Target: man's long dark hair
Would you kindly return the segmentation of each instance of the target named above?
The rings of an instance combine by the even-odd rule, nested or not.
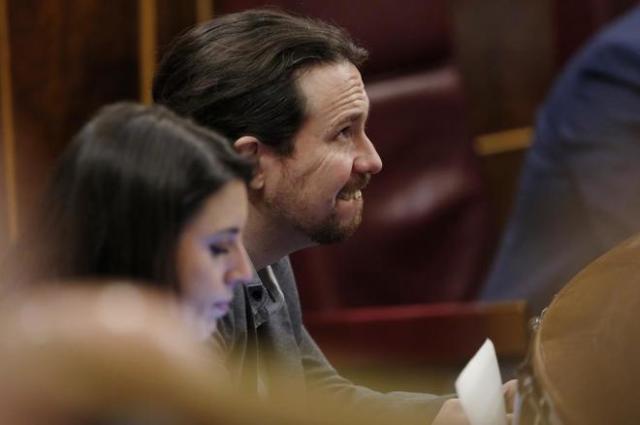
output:
[[[367,51],[356,45],[342,29],[323,22],[270,9],[260,9],[225,15],[197,26],[176,39],[165,54],[156,73],[153,89],[154,100],[185,116],[191,117],[204,126],[217,129],[232,141],[242,136],[253,136],[283,155],[293,152],[292,139],[305,118],[305,101],[299,93],[295,82],[299,73],[315,65],[348,61],[359,67],[367,57]]]
[[[251,176],[251,166],[235,154],[222,136],[200,127],[160,106],[147,107],[130,103],[121,103],[105,107],[81,129],[61,158],[44,201],[41,218],[25,241],[24,246],[16,248],[12,262],[22,265],[12,277],[18,280],[54,280],[85,277],[124,278],[141,280],[178,289],[175,274],[175,249],[181,229],[200,208],[204,200],[230,181],[238,179],[247,182]]]

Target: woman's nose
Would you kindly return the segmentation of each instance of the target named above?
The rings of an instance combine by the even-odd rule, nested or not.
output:
[[[235,251],[234,259],[232,267],[228,270],[225,281],[229,285],[236,285],[234,284],[249,282],[253,277],[253,269],[249,257],[243,244],[240,241]]]

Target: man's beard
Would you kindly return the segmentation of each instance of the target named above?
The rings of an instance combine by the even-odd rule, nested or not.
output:
[[[339,223],[335,211],[327,218],[321,222],[314,225],[310,225],[303,227],[298,225],[297,229],[303,232],[316,244],[330,244],[344,241],[353,235],[359,226],[362,220],[362,210],[359,210],[354,216],[352,220],[348,223],[344,224]]]
[[[318,221],[312,218],[315,211],[309,210],[305,205],[301,205],[299,201],[293,193],[294,189],[278,195],[272,199],[265,199],[264,201],[272,216],[292,227],[298,232],[305,235],[315,244],[330,244],[344,241],[353,235],[359,226],[362,220],[362,208],[359,209],[348,223],[341,223],[338,218],[335,210],[331,212],[328,216]]]

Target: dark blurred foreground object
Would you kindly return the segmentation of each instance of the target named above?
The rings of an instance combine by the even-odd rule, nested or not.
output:
[[[589,262],[623,240],[640,231],[640,150],[640,6],[636,8],[593,39],[572,61],[557,81],[539,114],[533,143],[525,162],[514,212],[508,225],[493,269],[481,296],[485,300],[527,299],[533,313],[538,313],[567,281]]]
[[[572,425],[637,424],[640,419],[640,406],[638,402],[638,380],[640,374],[640,333],[637,326],[640,321],[640,235],[617,247],[589,265],[557,294],[538,320],[534,322],[534,333],[527,362],[519,377],[520,425]]]
[[[104,425],[261,424],[285,425],[324,424],[330,425],[387,424],[393,420],[375,411],[375,407],[354,412],[331,403],[318,393],[308,405],[301,394],[286,390],[286,380],[279,383],[283,393],[287,393],[286,404],[265,403],[231,389],[216,351],[198,341],[189,318],[173,298],[141,287],[121,283],[98,285],[85,284],[50,286],[24,293],[5,296],[0,303],[0,423],[19,425]]]

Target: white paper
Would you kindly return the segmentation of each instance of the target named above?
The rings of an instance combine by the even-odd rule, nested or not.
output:
[[[461,403],[471,425],[507,425],[505,406],[500,373],[494,346],[491,340],[487,339],[478,351],[461,372],[455,383],[456,390]]]

